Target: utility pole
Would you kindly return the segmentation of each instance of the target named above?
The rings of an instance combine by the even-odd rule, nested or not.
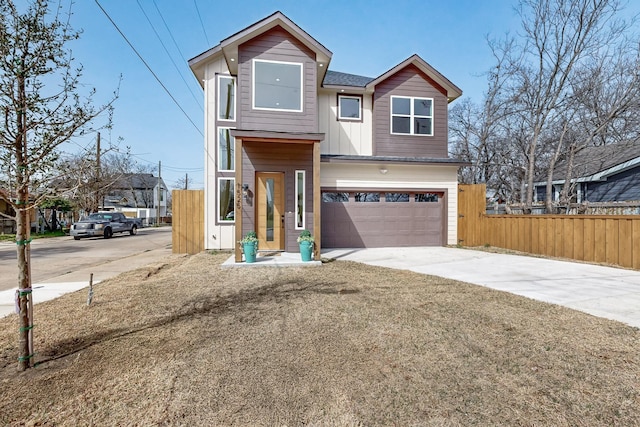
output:
[[[97,133],[96,154],[96,170],[95,174],[96,178],[95,183],[95,196],[96,200],[95,204],[96,212],[99,211],[100,199],[100,190],[101,184],[100,186],[101,164],[101,150],[100,146],[101,138],[100,132]]]
[[[157,200],[158,207],[157,212],[157,217],[156,224],[159,225],[160,219],[161,198],[161,190],[162,192],[161,185],[161,161],[159,161],[158,170],[158,181],[157,185],[158,189]]]
[[[187,190],[188,190],[188,173],[186,173],[185,176],[185,184],[184,189]]]

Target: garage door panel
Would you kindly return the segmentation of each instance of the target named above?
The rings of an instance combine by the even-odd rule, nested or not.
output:
[[[440,197],[438,202],[413,202],[413,194],[409,202],[391,201],[385,201],[386,197],[381,197],[379,202],[356,202],[353,192],[348,201],[334,202],[322,201],[322,241],[324,247],[384,247],[407,246],[441,246],[443,242],[443,214],[444,198]]]

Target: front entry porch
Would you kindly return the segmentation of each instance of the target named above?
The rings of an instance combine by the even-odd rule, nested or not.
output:
[[[302,230],[308,229],[315,238],[314,259],[319,260],[321,247],[320,194],[320,141],[324,138],[323,134],[269,132],[236,129],[230,132],[235,138],[234,154],[235,158],[235,240],[239,242],[247,232],[255,231],[259,240],[258,251],[284,252],[297,253],[299,249],[296,239]],[[236,244],[234,259],[236,263],[242,262],[242,252],[240,246]]]

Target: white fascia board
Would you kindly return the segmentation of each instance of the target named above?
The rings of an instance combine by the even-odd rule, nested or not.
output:
[[[640,156],[623,163],[597,173],[588,177],[578,179],[578,182],[605,181],[606,181],[609,176],[620,173],[624,171],[632,168],[640,164]]]

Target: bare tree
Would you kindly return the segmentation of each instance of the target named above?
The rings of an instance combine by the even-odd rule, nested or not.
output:
[[[554,176],[553,169],[558,162],[571,162],[572,157],[590,145],[606,144],[626,138],[637,138],[640,133],[640,103],[637,96],[640,89],[637,36],[632,34],[636,20],[620,20],[621,0],[521,0],[518,9],[522,23],[522,30],[517,37],[507,36],[501,43],[489,42],[497,64],[488,74],[488,89],[480,106],[462,102],[451,109],[450,119],[453,154],[472,163],[471,167],[460,170],[463,182],[485,182],[507,201],[520,202],[529,213],[534,199],[534,181],[546,181],[546,207],[548,212],[554,212],[553,182],[563,178]],[[571,190],[571,179],[566,179],[560,203],[567,203]]]
[[[505,148],[504,139],[505,130],[504,121],[511,113],[511,105],[510,92],[506,90],[514,72],[512,60],[515,43],[513,38],[501,43],[489,41],[497,65],[487,72],[488,89],[485,93],[482,104],[478,106],[466,99],[454,106],[451,110],[449,116],[449,128],[452,141],[452,154],[459,159],[468,161],[472,165],[460,168],[460,178],[463,183],[475,183],[484,182],[491,186],[496,186],[494,180],[497,175],[497,169],[500,165],[496,160],[500,156],[500,152]]]
[[[193,178],[190,178],[186,173],[184,178],[180,178],[173,184],[173,188],[176,189],[180,189],[187,190],[191,187],[193,186]]]
[[[90,122],[111,107],[111,102],[96,108],[92,102],[93,90],[83,97],[79,84],[82,68],[76,68],[71,53],[65,46],[69,41],[79,38],[79,33],[71,28],[69,21],[71,12],[62,10],[62,1],[50,12],[47,0],[30,0],[27,5],[20,1],[21,12],[12,0],[0,0],[0,106],[2,125],[0,129],[0,157],[2,161],[2,185],[0,195],[16,212],[17,231],[16,236],[19,276],[18,280],[19,328],[20,326],[18,368],[23,371],[32,365],[32,310],[30,264],[30,214],[46,194],[43,183],[49,182],[51,169],[58,157],[58,146],[87,130]]]
[[[621,7],[620,0],[521,0],[518,10],[522,19],[524,50],[520,71],[517,75],[517,94],[522,118],[530,129],[527,144],[526,196],[525,203],[528,209],[533,204],[534,180],[536,169],[536,161],[546,131],[553,127],[559,111],[566,106],[571,94],[571,80],[576,77],[577,69],[600,50],[612,45],[617,45],[628,25],[616,18]]]

